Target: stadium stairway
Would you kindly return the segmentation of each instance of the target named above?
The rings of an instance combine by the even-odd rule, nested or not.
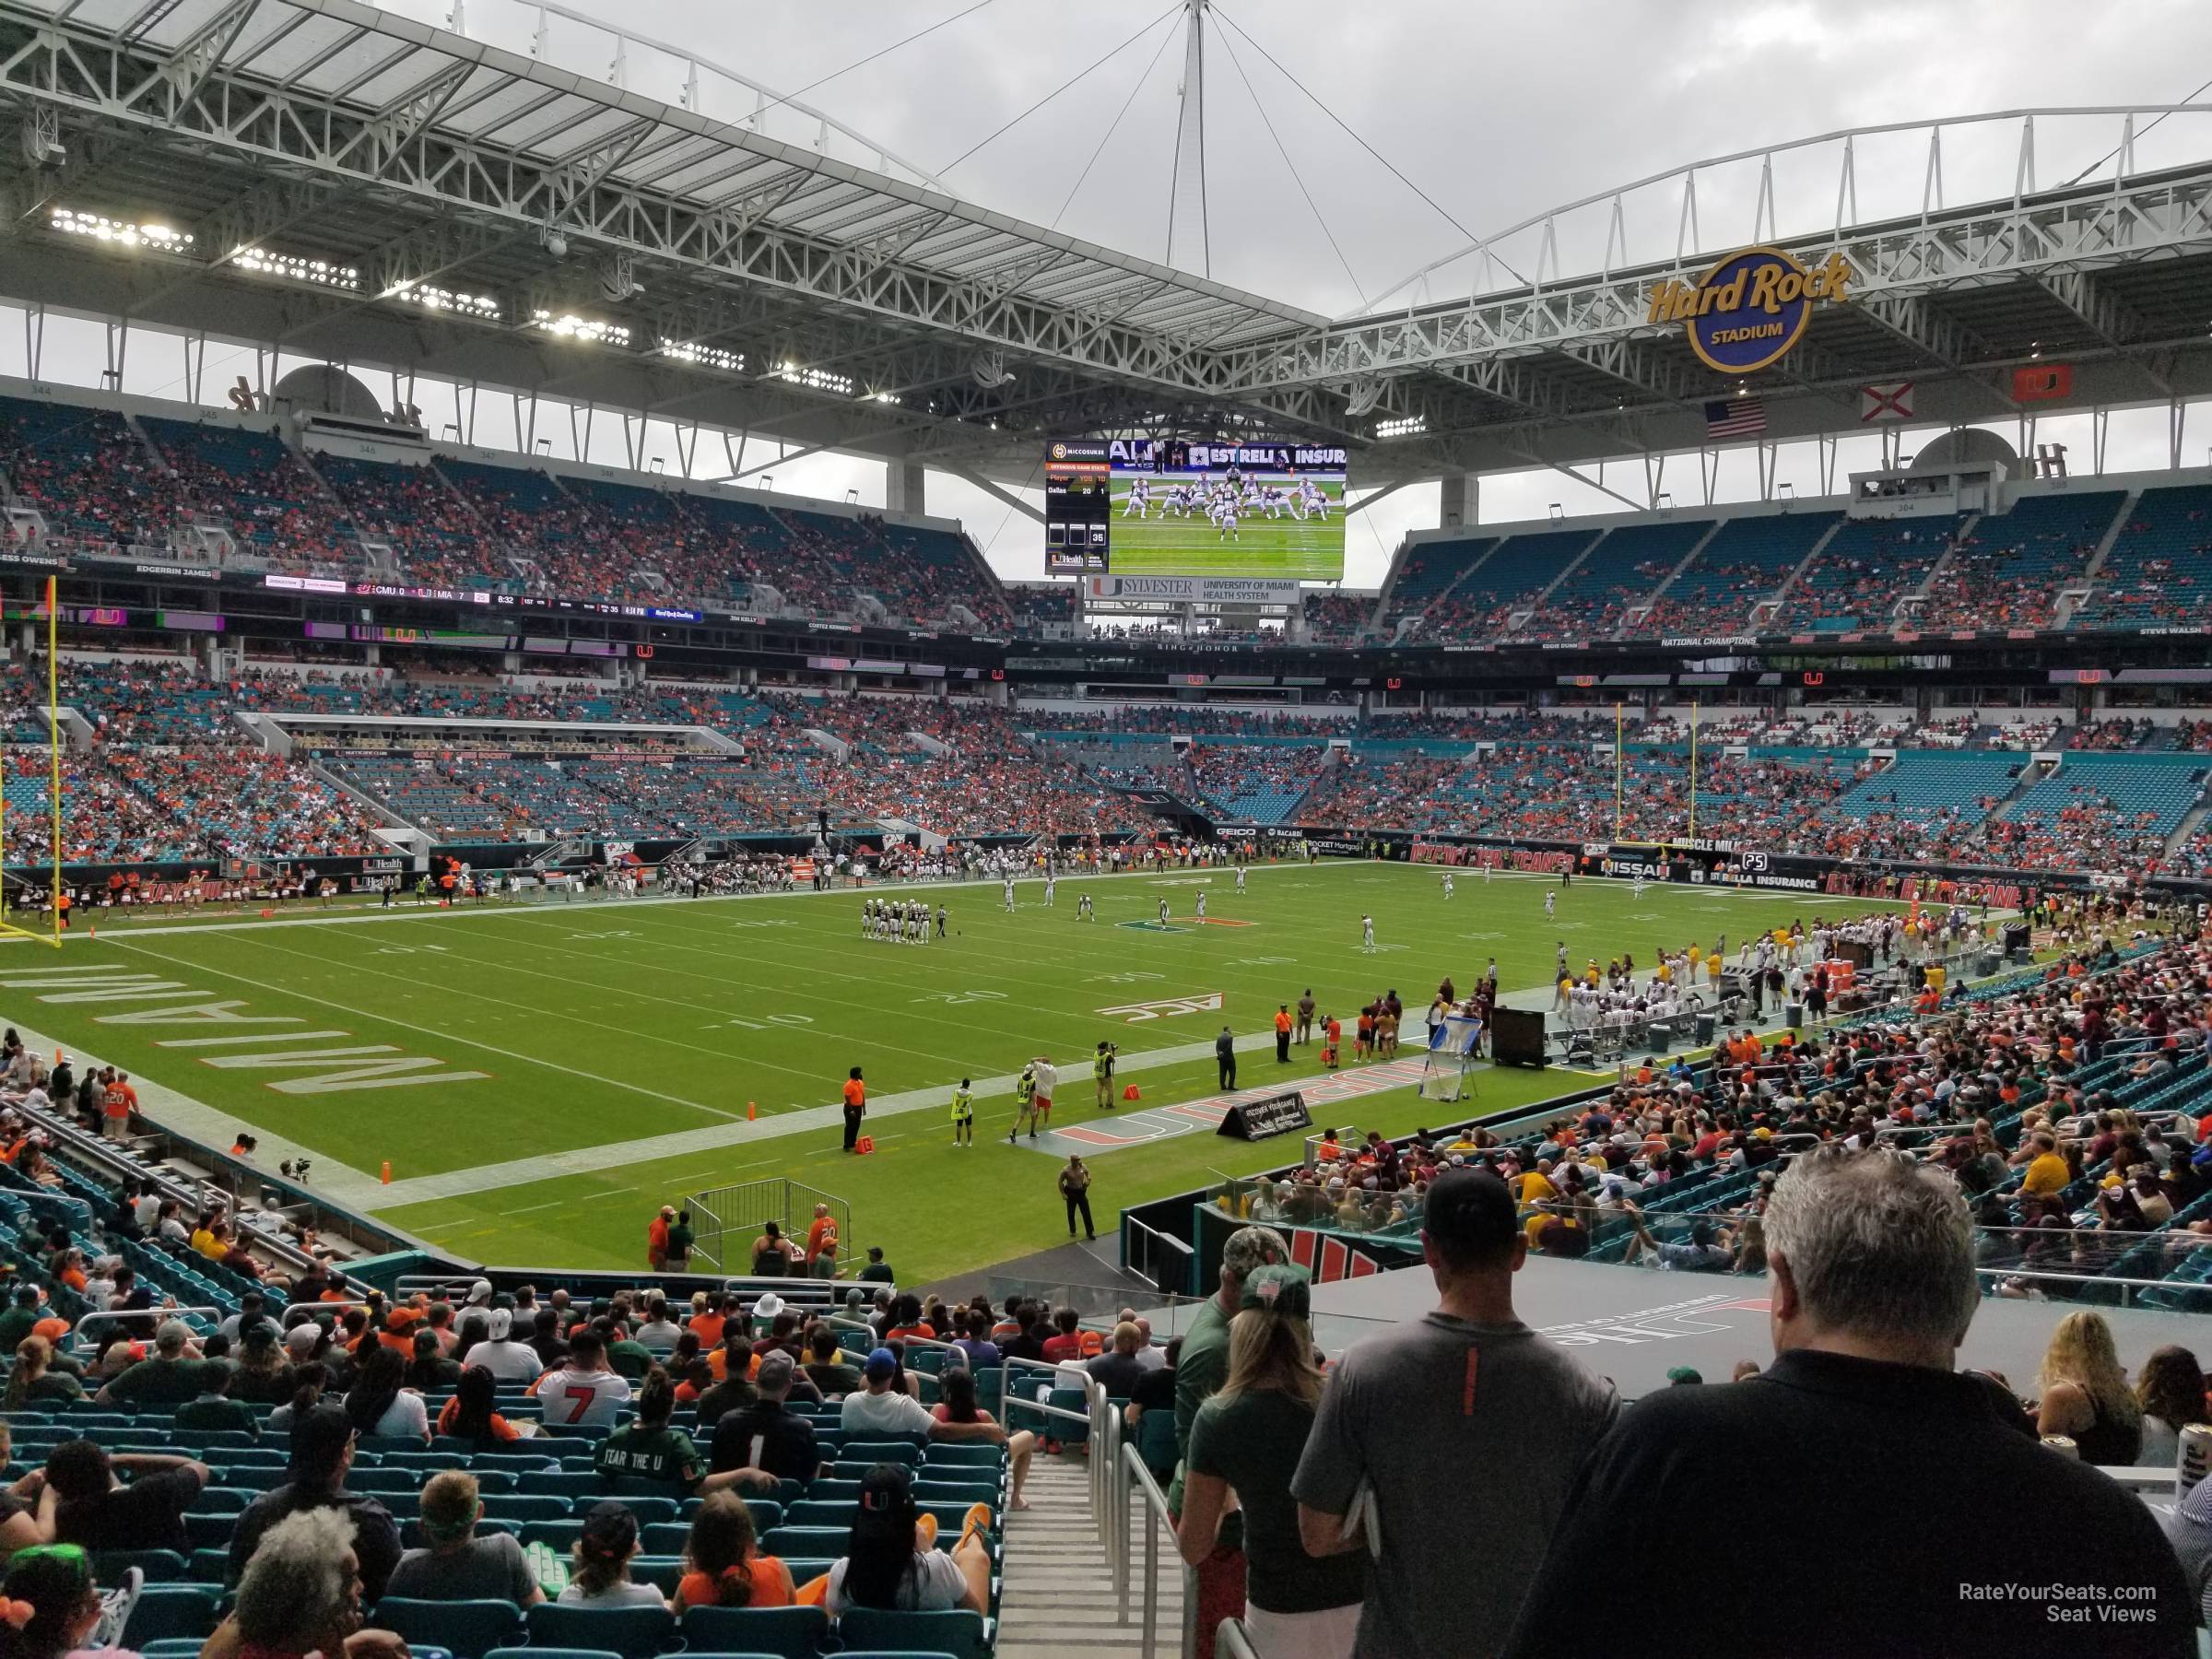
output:
[[[1026,1487],[1030,1509],[1007,1514],[1005,1530],[1005,1563],[996,1659],[1119,1659],[1142,1652],[1142,1538],[1132,1527],[1131,1622],[1118,1625],[1112,1566],[1092,1516],[1088,1460],[1073,1452],[1048,1457],[1040,1451]],[[1164,1531],[1159,1539],[1158,1652],[1181,1651],[1183,1568]],[[1135,1525],[1144,1524],[1145,1509],[1138,1503]]]

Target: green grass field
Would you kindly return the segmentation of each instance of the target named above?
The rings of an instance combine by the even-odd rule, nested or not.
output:
[[[1305,988],[1347,1020],[1357,1004],[1394,986],[1416,1014],[1445,972],[1466,987],[1495,954],[1507,990],[1542,984],[1560,938],[1576,960],[1700,943],[1863,902],[1651,887],[1578,881],[1547,924],[1539,880],[1462,873],[1450,903],[1427,867],[1343,862],[1256,867],[1241,898],[1229,871],[1061,880],[1054,908],[1029,880],[1007,914],[997,883],[912,889],[947,904],[956,936],[921,947],[863,940],[858,893],[665,902],[620,900],[106,925],[53,953],[24,941],[0,948],[0,1017],[39,1041],[125,1067],[138,1079],[144,1111],[223,1145],[240,1124],[261,1133],[263,1162],[301,1148],[316,1158],[315,1183],[468,1257],[513,1264],[642,1265],[641,1234],[653,1206],[690,1191],[784,1174],[850,1199],[855,1246],[881,1242],[908,1283],[983,1266],[1065,1239],[1051,1158],[1007,1145],[1013,1071],[1041,1052],[1062,1067],[1056,1130],[1096,1118],[1088,1057],[1100,1037],[1116,1041],[1145,1110],[1215,1092],[1211,1040],[1222,1025],[1256,1034]],[[1092,1155],[1101,1229],[1121,1206],[1297,1157],[1295,1138],[1256,1147],[1191,1132]],[[1581,1073],[1484,1070],[1472,1106],[1440,1108],[1404,1086],[1326,1111],[1321,1120],[1402,1133],[1420,1124],[1539,1100],[1586,1083]],[[844,1156],[833,1102],[850,1065],[866,1069],[877,1154]],[[952,1147],[942,1091],[965,1074],[978,1080],[978,1145]],[[1243,1088],[1312,1077],[1317,1048],[1278,1067],[1270,1049],[1241,1057]],[[1374,914],[1381,951],[1360,952],[1360,913]],[[1077,921],[1082,892],[1095,897],[1097,921]],[[1172,908],[1171,932],[1154,925],[1162,897]],[[1193,924],[1201,889],[1211,918]]]
[[[1337,582],[1343,578],[1346,528],[1343,488],[1335,482],[1322,486],[1331,504],[1328,521],[1253,515],[1241,520],[1236,540],[1225,540],[1201,512],[1172,516],[1162,512],[1168,485],[1155,477],[1149,515],[1124,516],[1130,479],[1121,475],[1111,481],[1111,563],[1113,573],[1126,575],[1205,575]]]

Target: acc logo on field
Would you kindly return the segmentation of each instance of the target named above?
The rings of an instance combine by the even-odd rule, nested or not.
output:
[[[1815,300],[1845,300],[1853,272],[1840,253],[1830,254],[1826,264],[1811,271],[1786,251],[1757,246],[1725,256],[1693,287],[1670,277],[1653,291],[1647,314],[1649,324],[1684,322],[1690,347],[1708,367],[1725,374],[1740,374],[1770,367],[1788,353],[1806,330]]]

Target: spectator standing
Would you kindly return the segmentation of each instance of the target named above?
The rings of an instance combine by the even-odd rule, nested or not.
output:
[[[664,1205],[649,1225],[646,1245],[646,1255],[649,1270],[656,1276],[664,1271],[667,1254],[670,1231],[676,1214],[674,1206]]]
[[[1229,1026],[1225,1025],[1216,1039],[1215,1049],[1218,1065],[1218,1087],[1224,1091],[1231,1090],[1236,1087],[1237,1065],[1233,1035]]]
[[[1633,1651],[1642,1659],[1804,1651],[1812,1631],[1821,1652],[2082,1655],[2084,1659],[2183,1659],[2194,1652],[2195,1605],[2178,1562],[2147,1508],[2089,1464],[2053,1453],[2005,1423],[1983,1380],[1954,1372],[1955,1354],[1979,1306],[1971,1218],[1956,1184],[1941,1171],[1889,1151],[1852,1152],[1833,1142],[1799,1155],[1777,1182],[1766,1214],[1774,1360],[1762,1374],[1724,1387],[1668,1388],[1642,1398],[1603,1441],[1586,1465],[1506,1651],[1512,1659],[1598,1659]],[[1677,1536],[1719,1514],[1761,1547],[1758,1594],[1718,1596],[1694,1575],[1593,1573],[1620,1538]],[[2141,1620],[2053,1620],[2054,1601],[2007,1594],[2015,1584],[2065,1585],[2077,1606],[2097,1595],[2141,1611]],[[1885,1555],[1878,1595],[1833,1569],[1840,1552],[1869,1538],[1912,1536],[1918,1547]],[[2013,1513],[2066,1516],[2065,1528],[1991,1526],[1987,1495],[2001,1492]]]
[[[385,1588],[388,1595],[436,1601],[505,1600],[524,1609],[544,1600],[518,1539],[501,1530],[480,1535],[475,1530],[484,1512],[477,1477],[464,1470],[444,1470],[433,1476],[421,1491],[419,1524],[427,1547],[406,1551]]]
[[[1349,1553],[1308,1554],[1290,1483],[1307,1446],[1323,1385],[1311,1335],[1309,1276],[1295,1265],[1260,1268],[1246,1281],[1231,1329],[1230,1371],[1223,1388],[1200,1407],[1191,1434],[1178,1547],[1186,1563],[1195,1568],[1212,1554],[1231,1499],[1241,1516],[1247,1571],[1244,1625],[1256,1651],[1267,1658],[1349,1659],[1359,1630],[1363,1585],[1361,1561]]]
[[[696,1244],[696,1233],[691,1222],[689,1210],[679,1210],[668,1230],[663,1271],[672,1275],[688,1273],[689,1260]]]
[[[1092,1175],[1078,1155],[1072,1155],[1059,1174],[1058,1184],[1066,1213],[1069,1239],[1075,1239],[1077,1217],[1080,1213],[1087,1241],[1095,1241],[1096,1236],[1088,1194]]]
[[[865,1112],[865,1088],[861,1066],[853,1066],[843,1088],[843,1118],[844,1133],[843,1150],[849,1154],[855,1150],[862,1121]]]
[[[1174,1371],[1174,1419],[1178,1468],[1166,1496],[1171,1512],[1180,1518],[1182,1507],[1183,1460],[1187,1458],[1191,1431],[1200,1406],[1222,1386],[1228,1375],[1230,1325],[1240,1307],[1245,1280],[1265,1266],[1288,1265],[1291,1253],[1282,1235],[1267,1226],[1249,1226],[1235,1230],[1225,1242],[1216,1294],[1196,1310],[1184,1335]],[[1245,1569],[1240,1522],[1224,1522],[1211,1555],[1194,1564],[1197,1578],[1197,1659],[1211,1659],[1214,1634],[1222,1619],[1242,1614]]]
[[[1430,1191],[1421,1239],[1440,1305],[1422,1319],[1355,1344],[1334,1367],[1293,1485],[1305,1547],[1314,1555],[1359,1550],[1369,1559],[1356,1651],[1359,1659],[1437,1659],[1495,1652],[1512,1629],[1526,1577],[1541,1559],[1578,1466],[1619,1411],[1617,1393],[1517,1318],[1511,1290],[1528,1247],[1506,1184],[1489,1172],[1455,1169],[1440,1176]],[[1512,1496],[1504,1503],[1469,1501],[1468,1493],[1495,1488]],[[1460,1587],[1450,1598],[1427,1593],[1442,1574]]]

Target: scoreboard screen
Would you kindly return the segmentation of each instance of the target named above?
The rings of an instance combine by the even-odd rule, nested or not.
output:
[[[1047,571],[1144,576],[1265,578],[1340,582],[1344,571],[1347,452],[1344,448],[1274,441],[1210,442],[1193,440],[1121,439],[1053,440],[1045,454]]]
[[[1055,441],[1048,446],[1045,466],[1045,511],[1046,568],[1049,572],[1096,573],[1109,570],[1109,514],[1110,461],[1104,441]]]

